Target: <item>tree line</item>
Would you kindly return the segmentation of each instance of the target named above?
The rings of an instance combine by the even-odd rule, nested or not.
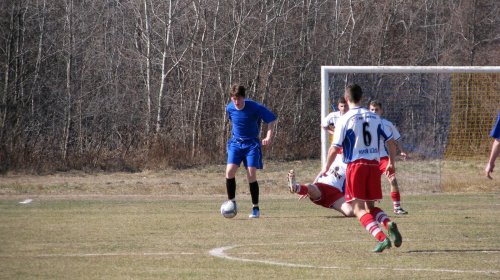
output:
[[[235,83],[245,84],[250,98],[266,105],[278,116],[273,145],[264,149],[266,156],[282,159],[312,157],[319,157],[320,89],[320,66],[325,65],[436,65],[459,66],[500,65],[500,6],[497,0],[344,0],[182,0],[54,0],[5,0],[0,3],[0,97],[0,173],[12,170],[28,170],[43,172],[74,169],[85,170],[139,170],[145,168],[179,167],[196,164],[225,162],[226,143],[230,135],[230,125],[225,114],[225,107],[229,101],[229,87]]]

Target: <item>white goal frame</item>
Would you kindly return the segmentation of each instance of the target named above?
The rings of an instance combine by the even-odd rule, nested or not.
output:
[[[500,66],[321,66],[321,121],[329,114],[329,108],[330,104],[329,99],[329,74],[336,73],[418,73],[500,73]],[[330,145],[329,138],[329,133],[321,128],[321,154],[322,166],[325,167],[328,150]]]

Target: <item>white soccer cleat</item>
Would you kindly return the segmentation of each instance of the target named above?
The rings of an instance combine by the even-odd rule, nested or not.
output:
[[[408,211],[403,210],[402,207],[399,206],[399,207],[394,208],[394,214],[399,214],[404,215],[408,214]]]
[[[296,193],[297,187],[297,185],[295,177],[294,171],[293,169],[289,171],[287,176],[288,186],[290,193]]]

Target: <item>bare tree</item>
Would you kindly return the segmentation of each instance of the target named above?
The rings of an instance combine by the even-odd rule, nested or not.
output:
[[[358,1],[320,0],[261,1],[213,0],[166,1],[162,0],[86,1],[7,0],[0,3],[0,171],[12,168],[56,169],[61,168],[95,168],[132,170],[136,168],[175,164],[182,158],[185,164],[224,161],[225,145],[230,133],[225,108],[229,100],[228,89],[232,83],[244,83],[249,90],[249,97],[263,103],[277,113],[276,142],[288,145],[275,145],[265,150],[279,157],[317,156],[319,136],[319,67],[325,65],[499,65],[500,7],[495,0],[452,1],[436,0],[403,1],[399,0]]]

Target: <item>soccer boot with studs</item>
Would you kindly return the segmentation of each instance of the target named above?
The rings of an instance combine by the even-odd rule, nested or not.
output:
[[[252,212],[249,216],[249,218],[259,218],[260,216],[260,210],[258,208],[254,208],[252,211]]]
[[[385,238],[384,241],[378,243],[375,249],[371,251],[373,252],[371,253],[379,253],[385,250],[391,248],[391,242],[389,238]]]
[[[294,171],[293,169],[289,171],[287,177],[288,184],[288,188],[291,194],[292,193],[296,193],[297,187],[297,185],[295,177]]]
[[[396,223],[391,221],[392,222],[389,222],[387,226],[388,226],[389,235],[393,238],[393,240],[395,247],[400,247],[402,243],[402,237],[399,231]]]
[[[408,214],[408,212],[404,210],[403,209],[400,205],[399,207],[394,208],[394,213],[399,215],[403,215]]]

